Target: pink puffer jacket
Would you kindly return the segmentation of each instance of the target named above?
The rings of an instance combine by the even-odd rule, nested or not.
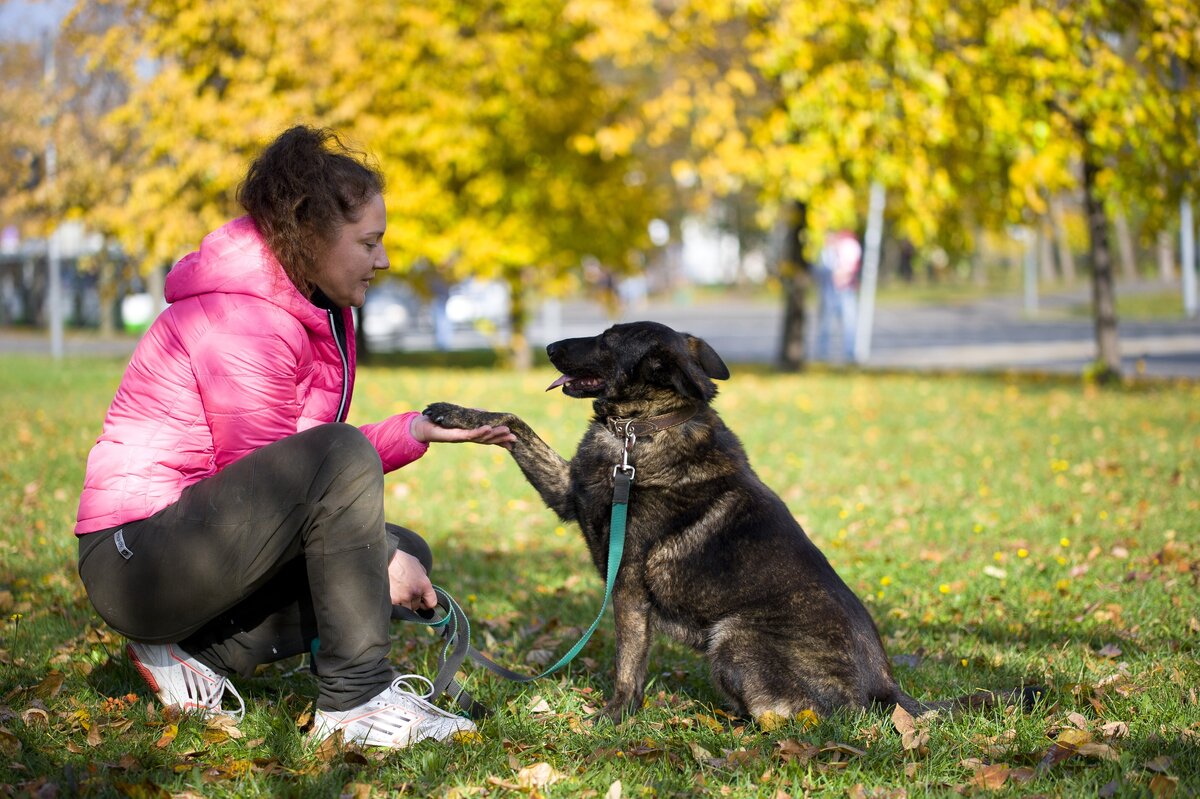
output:
[[[176,501],[185,487],[211,475],[246,454],[289,435],[323,423],[346,420],[356,371],[351,310],[327,311],[312,304],[292,284],[248,217],[241,217],[206,236],[199,249],[180,260],[167,276],[165,296],[170,304],[138,343],[104,423],[103,432],[89,455],[75,533],[85,534],[147,517]],[[384,470],[389,472],[421,457],[428,446],[413,439],[408,428],[415,413],[404,413],[361,428],[379,452]],[[348,340],[343,353],[332,331],[333,313],[344,314]]]

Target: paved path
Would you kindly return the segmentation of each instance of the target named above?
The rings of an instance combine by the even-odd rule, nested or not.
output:
[[[1094,325],[1090,318],[1064,315],[1065,307],[1087,303],[1085,289],[1041,298],[1042,316],[1026,317],[1020,296],[988,299],[957,306],[885,306],[877,310],[867,368],[937,370],[1006,370],[1080,374],[1096,357]],[[782,307],[736,301],[688,306],[656,303],[622,312],[619,320],[652,319],[705,338],[730,362],[772,363],[777,356],[782,326]],[[1119,321],[1118,329],[1124,374],[1200,379],[1200,319],[1172,321]],[[559,324],[548,324],[542,314],[530,333],[535,344],[568,336],[595,334],[610,323],[597,308],[564,304]],[[810,318],[809,342],[815,341],[815,319]]]
[[[958,306],[920,307],[885,306],[877,310],[868,369],[969,370],[1006,370],[1079,374],[1095,357],[1094,329],[1090,319],[1062,315],[1062,307],[1087,302],[1083,291],[1041,297],[1042,315],[1027,319],[1019,297],[992,298]],[[652,319],[705,338],[730,362],[773,363],[778,351],[782,318],[780,305],[734,300],[694,305],[659,302],[624,311],[616,321]],[[1200,379],[1200,319],[1170,321],[1120,321],[1119,334],[1124,374]],[[552,306],[545,307],[530,327],[530,340],[537,346],[559,338],[596,334],[613,322],[597,304],[565,301],[554,311]],[[70,333],[63,347],[68,355],[127,357],[135,341],[131,338],[105,339]],[[49,355],[48,336],[0,329],[0,351]],[[456,334],[455,347],[489,346],[486,340],[469,330]],[[432,348],[432,341],[416,334],[408,346]]]

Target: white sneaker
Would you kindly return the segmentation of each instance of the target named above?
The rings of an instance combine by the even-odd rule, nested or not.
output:
[[[243,718],[245,711],[244,701],[227,679],[193,658],[177,646],[148,644],[130,641],[125,648],[129,659],[148,685],[164,705],[177,705],[185,712],[194,712],[204,716],[212,714],[228,715],[239,721]],[[236,711],[225,710],[220,706],[227,690],[239,703]]]
[[[426,738],[443,740],[457,733],[472,733],[477,727],[471,720],[446,712],[427,701],[432,695],[432,683],[422,675],[409,675],[398,676],[389,687],[367,702],[346,711],[317,711],[309,739],[318,743],[341,729],[345,741],[370,746],[379,746],[399,749]],[[428,686],[422,694],[413,689],[413,683]]]

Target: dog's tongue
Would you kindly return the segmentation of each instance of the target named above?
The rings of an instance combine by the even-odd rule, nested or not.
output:
[[[576,379],[569,375],[562,375],[549,386],[547,387],[546,391],[549,391],[566,384]]]

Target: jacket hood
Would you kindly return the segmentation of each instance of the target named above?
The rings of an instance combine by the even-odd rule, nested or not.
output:
[[[279,262],[269,249],[251,218],[245,215],[233,220],[205,236],[198,250],[181,258],[169,272],[165,281],[165,299],[169,303],[204,294],[241,294],[261,298],[287,310],[309,329],[328,329],[327,313],[303,296],[287,276]]]

